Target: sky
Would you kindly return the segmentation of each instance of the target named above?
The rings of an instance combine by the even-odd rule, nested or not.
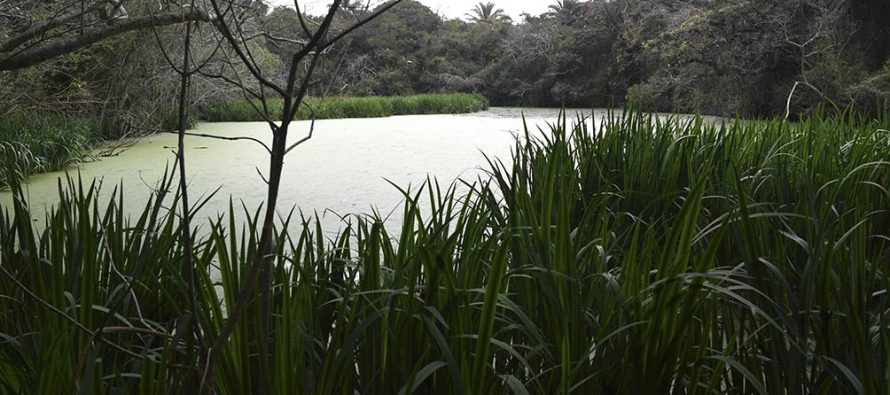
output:
[[[556,2],[556,0],[485,0],[483,1],[495,3],[497,7],[502,9],[512,18],[516,21],[521,21],[520,14],[524,12],[534,15],[538,15],[545,12],[548,6]],[[478,0],[418,0],[429,7],[434,11],[449,18],[464,18],[467,13],[480,1]],[[330,0],[300,0],[300,7],[306,7],[309,13],[318,14],[324,11]],[[275,5],[293,5],[293,0],[269,0],[269,2]],[[372,0],[372,4],[380,4],[381,0]]]

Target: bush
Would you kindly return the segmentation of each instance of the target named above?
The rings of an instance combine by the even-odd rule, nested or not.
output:
[[[875,112],[879,113],[890,107],[890,62],[887,62],[883,68],[877,72],[869,76],[849,89],[849,94],[852,96],[859,107],[870,112]]]
[[[626,97],[626,102],[629,107],[650,111],[661,110],[658,105],[660,101],[659,98],[661,94],[652,83],[641,83],[630,87],[627,92]]]

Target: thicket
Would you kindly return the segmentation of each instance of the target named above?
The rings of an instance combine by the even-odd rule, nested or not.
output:
[[[376,215],[346,218],[343,230],[330,238],[311,217],[284,216],[275,230],[271,298],[265,305],[257,293],[216,363],[217,393],[414,393],[885,393],[888,388],[890,255],[890,161],[890,118],[870,122],[852,115],[790,123],[781,121],[708,123],[698,119],[665,119],[638,113],[611,114],[597,130],[560,121],[536,139],[532,132],[516,143],[511,162],[490,161],[490,176],[464,188],[441,188],[435,181],[405,193],[404,221],[391,229]],[[14,183],[15,202],[0,215],[0,383],[3,392],[195,393],[203,380],[196,332],[212,341],[233,306],[257,248],[259,212],[234,208],[194,233],[204,236],[194,244],[198,311],[193,321],[182,301],[189,299],[178,216],[165,207],[175,207],[178,196],[164,188],[136,217],[125,217],[121,196],[101,201],[95,185],[71,181],[59,185],[61,201],[40,226],[33,222],[19,185]]]

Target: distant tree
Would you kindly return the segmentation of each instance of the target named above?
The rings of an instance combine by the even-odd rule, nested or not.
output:
[[[365,33],[356,37],[350,48],[349,64],[345,65],[346,71],[353,72],[334,76],[339,82],[335,85],[345,89],[353,89],[349,93],[386,95],[407,94],[432,90],[430,86],[423,84],[425,65],[433,56],[428,52],[438,38],[437,33],[442,23],[441,18],[425,5],[413,0],[407,0],[367,26]]]
[[[777,7],[763,17],[769,21],[769,27],[783,44],[788,57],[796,64],[796,75],[786,101],[786,119],[791,115],[793,101],[798,87],[805,87],[817,96],[815,100],[835,104],[842,92],[831,92],[831,86],[836,81],[818,81],[821,69],[838,59],[854,34],[853,25],[849,19],[852,3],[847,0],[797,0],[781,3],[784,7]]]
[[[510,17],[500,8],[496,8],[495,4],[491,2],[479,2],[474,7],[467,15],[470,21],[476,23],[487,23],[491,24],[500,23],[508,23],[512,21]]]
[[[556,14],[557,15],[569,12],[575,11],[579,8],[580,4],[580,0],[557,0],[555,4],[549,5],[548,8],[552,14]]]

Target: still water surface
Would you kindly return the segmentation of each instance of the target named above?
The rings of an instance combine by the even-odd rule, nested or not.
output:
[[[420,184],[429,177],[437,179],[444,187],[459,179],[475,181],[488,166],[483,154],[508,161],[517,134],[523,130],[523,114],[530,129],[546,128],[546,123],[557,121],[559,109],[518,109],[494,108],[484,112],[461,115],[430,115],[317,121],[312,139],[292,152],[286,159],[279,206],[284,214],[294,206],[306,214],[319,213],[326,231],[335,230],[342,224],[337,215],[368,213],[374,208],[385,215],[399,207],[403,195],[390,182],[403,187]],[[214,217],[227,210],[230,197],[252,209],[259,207],[265,200],[265,185],[257,170],[267,173],[269,155],[260,145],[247,141],[228,141],[199,137],[186,137],[189,190],[192,201],[219,188],[218,192],[201,211],[202,217]],[[68,174],[79,175],[86,181],[101,180],[104,186],[102,196],[107,199],[115,186],[122,185],[126,210],[133,213],[141,209],[167,166],[172,166],[177,135],[161,134],[143,139],[118,155],[83,164],[68,170]],[[35,220],[41,220],[46,209],[58,201],[57,180],[65,177],[65,171],[34,176],[29,180],[26,191]],[[229,137],[248,136],[270,143],[271,134],[266,123],[201,123],[193,132]],[[291,128],[290,139],[294,141],[304,137],[309,127],[309,122],[298,122]],[[0,193],[0,207],[9,207],[11,200],[8,192]],[[570,119],[576,114],[600,116],[599,112],[569,110]],[[400,221],[400,210],[395,210],[390,222]]]

